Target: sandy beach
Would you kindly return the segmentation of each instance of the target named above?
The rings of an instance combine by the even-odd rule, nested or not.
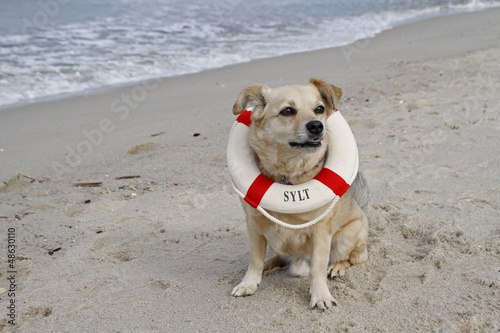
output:
[[[0,332],[458,332],[498,332],[500,328],[500,42],[500,8],[486,11],[434,18],[401,26],[347,46],[254,61],[195,74],[149,81],[101,92],[0,110]],[[231,108],[240,91],[250,84],[263,83],[272,87],[305,83],[314,76],[343,88],[344,96],[340,109],[356,136],[360,154],[360,165],[369,183],[371,195],[367,213],[370,226],[368,263],[349,268],[345,278],[329,281],[329,287],[339,306],[324,312],[309,309],[309,280],[290,277],[284,268],[265,272],[258,292],[249,298],[233,298],[229,292],[241,279],[248,265],[249,251],[243,211],[230,185],[225,153],[229,131],[234,120]]]

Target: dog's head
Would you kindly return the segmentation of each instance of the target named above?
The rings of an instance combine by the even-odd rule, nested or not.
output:
[[[327,135],[326,120],[334,112],[342,94],[342,90],[319,79],[312,79],[307,86],[288,86],[272,89],[266,86],[259,84],[248,87],[239,96],[233,108],[233,113],[237,115],[247,109],[252,108],[252,125],[250,130],[249,139],[250,144],[258,156],[263,168],[271,174],[278,174],[290,176],[291,172],[299,173],[304,172],[325,155],[327,147]]]

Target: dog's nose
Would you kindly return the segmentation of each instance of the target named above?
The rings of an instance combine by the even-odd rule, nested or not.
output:
[[[322,122],[318,120],[314,120],[309,122],[306,124],[306,129],[311,133],[317,135],[319,134],[323,131],[324,127]]]

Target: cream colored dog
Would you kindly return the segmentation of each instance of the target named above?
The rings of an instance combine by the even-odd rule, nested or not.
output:
[[[349,266],[367,261],[366,243],[368,234],[367,219],[361,208],[367,203],[368,189],[362,176],[358,174],[350,189],[343,195],[330,213],[316,224],[305,229],[293,230],[279,226],[265,217],[258,211],[242,200],[245,213],[250,242],[250,261],[248,269],[242,281],[231,291],[234,297],[253,295],[260,284],[263,270],[289,264],[291,274],[302,276],[309,273],[310,280],[311,308],[326,309],[338,303],[328,290],[327,277],[341,277]],[[257,157],[260,170],[264,175],[275,181],[290,184],[299,184],[309,181],[317,175],[325,163],[328,139],[328,129],[324,125],[329,115],[333,113],[342,94],[342,90],[321,80],[313,79],[305,86],[289,86],[273,89],[259,84],[251,86],[242,91],[233,108],[233,113],[237,115],[252,106],[251,124],[248,140]],[[311,212],[296,214],[286,214],[270,212],[273,216],[292,224],[302,224],[320,215],[326,208],[322,207]],[[267,245],[278,255],[264,263]]]

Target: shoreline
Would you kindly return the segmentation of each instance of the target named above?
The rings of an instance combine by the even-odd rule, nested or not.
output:
[[[277,59],[288,56],[336,49],[349,48],[350,46],[359,44],[364,40],[370,40],[383,33],[409,25],[420,24],[429,20],[438,20],[442,18],[459,15],[464,15],[478,13],[491,10],[499,9],[500,6],[481,9],[472,12],[466,11],[461,11],[448,13],[434,14],[429,14],[423,18],[415,18],[403,21],[390,28],[377,33],[375,36],[355,41],[349,44],[337,46],[286,54],[269,57],[253,59],[245,62],[231,64],[220,67],[211,68],[197,72],[188,73],[171,76],[160,77],[121,83],[103,86],[80,91],[70,92],[38,98],[31,100],[20,101],[12,104],[0,105],[0,112],[11,109],[15,109],[37,104],[54,102],[84,96],[105,94],[119,89],[123,89],[146,82],[159,80],[163,81],[189,75],[196,75],[208,72],[220,70],[229,67],[237,66],[248,63],[252,63],[256,61],[263,61],[271,59]]]
[[[316,331],[382,332],[411,331],[484,332],[500,330],[498,314],[500,235],[499,227],[500,158],[492,153],[500,150],[500,64],[500,8],[436,18],[395,28],[348,46],[264,59],[194,74],[136,84],[103,93],[0,110],[0,222],[7,227],[0,230],[0,275],[9,271],[7,244],[15,233],[15,294],[8,295],[0,285],[0,307],[14,300],[15,327],[6,314],[0,315],[0,332],[76,332],[119,331],[124,332],[209,331],[213,332]],[[369,222],[368,263],[348,268],[345,278],[328,281],[328,286],[340,306],[324,312],[309,310],[309,279],[290,277],[285,269],[276,268],[264,273],[259,289],[252,297],[234,298],[229,293],[244,275],[248,264],[248,238],[239,198],[230,187],[226,158],[227,137],[235,118],[230,109],[241,90],[259,81],[272,87],[291,84],[306,84],[311,77],[319,77],[341,88],[344,92],[340,110],[352,129],[358,145],[360,165],[372,193],[366,211]],[[93,181],[95,186],[74,186]]]

